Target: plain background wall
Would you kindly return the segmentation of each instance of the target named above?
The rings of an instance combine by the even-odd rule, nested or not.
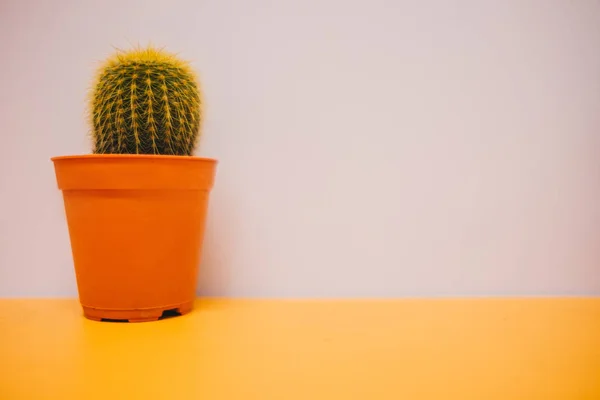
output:
[[[0,296],[74,296],[76,289],[61,195],[56,187],[50,156],[89,153],[85,112],[86,89],[97,63],[118,47],[153,42],[193,61],[201,76],[207,101],[204,135],[198,154],[221,160],[212,199],[200,285],[200,294],[236,296],[317,296],[600,295],[600,3],[596,0],[442,0],[386,1],[374,0],[36,1],[0,1],[0,203]]]

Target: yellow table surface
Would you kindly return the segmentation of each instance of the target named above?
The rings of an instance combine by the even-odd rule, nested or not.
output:
[[[600,299],[522,299],[321,301],[198,300],[194,313],[185,316],[149,323],[101,323],[84,320],[76,300],[0,300],[0,400],[69,399],[171,399],[175,400],[300,399],[306,400],[343,399],[377,400],[381,399],[552,400],[600,399]]]

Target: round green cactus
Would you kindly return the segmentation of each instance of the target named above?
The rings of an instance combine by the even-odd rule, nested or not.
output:
[[[180,60],[174,55],[155,48],[147,48],[123,52],[119,51],[100,68],[91,94],[90,105],[90,116],[93,129],[94,153],[101,154],[149,154],[172,155],[192,155],[198,139],[202,116],[200,90],[195,74],[187,62]]]

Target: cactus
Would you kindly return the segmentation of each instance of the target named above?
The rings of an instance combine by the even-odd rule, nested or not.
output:
[[[125,52],[119,51],[105,62],[98,71],[96,80],[91,92],[90,105],[90,117],[93,130],[94,153],[101,154],[119,153],[128,154],[192,155],[198,139],[202,117],[200,91],[195,75],[188,63],[179,59],[174,55],[152,47],[144,49],[136,49]]]

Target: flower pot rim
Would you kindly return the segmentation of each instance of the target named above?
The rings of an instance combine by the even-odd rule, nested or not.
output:
[[[54,162],[63,160],[86,159],[145,159],[168,160],[181,160],[201,162],[217,163],[217,159],[204,157],[192,156],[166,155],[142,154],[83,154],[81,155],[68,155],[52,157],[50,160]]]
[[[207,191],[212,188],[217,164],[216,160],[190,156],[177,156],[114,154],[88,154],[56,157],[52,159],[59,189],[64,190],[195,190]]]

